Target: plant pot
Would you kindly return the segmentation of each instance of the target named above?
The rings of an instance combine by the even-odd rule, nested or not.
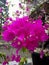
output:
[[[40,54],[35,52],[33,53],[32,54],[33,65],[49,65],[49,56],[44,56],[41,60],[40,55]]]

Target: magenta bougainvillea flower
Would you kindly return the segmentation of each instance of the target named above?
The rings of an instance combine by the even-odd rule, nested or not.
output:
[[[5,28],[5,29],[2,34],[4,40],[8,42],[11,41],[12,41],[11,45],[14,47],[19,49],[20,47],[20,49],[24,47],[30,50],[32,50],[37,47],[39,42],[43,42],[47,40],[48,38],[48,36],[45,32],[45,30],[42,25],[42,21],[39,19],[31,22],[30,23],[29,18],[30,17],[26,16],[22,18],[18,18],[14,21],[12,21],[12,23],[8,25],[8,23],[5,25],[4,24],[3,30],[5,26]],[[30,47],[31,45],[31,49]]]
[[[8,64],[9,63],[5,61],[1,64],[4,65]]]
[[[11,58],[11,62],[12,61],[20,62],[20,55],[18,55],[12,54]]]
[[[48,30],[49,26],[49,23],[45,23],[44,25],[47,30]]]
[[[22,4],[20,3],[19,2],[19,7],[22,8],[23,8]]]
[[[42,59],[44,55],[43,49],[40,53],[40,58]]]
[[[26,11],[30,11],[29,7],[27,5],[26,10]]]
[[[2,7],[0,7],[0,14],[2,11]]]
[[[35,21],[31,20],[31,22],[28,16],[24,16],[26,17],[18,18],[16,20],[12,20],[12,23],[9,24],[9,21],[7,24],[6,22],[4,26],[3,27],[4,32],[3,30],[2,35],[2,36],[5,41],[10,42],[11,40],[11,44],[15,49],[16,47],[17,53],[18,55],[18,51],[22,49],[23,47],[29,50],[30,51],[35,51],[33,50],[39,46],[39,42],[43,42],[47,40],[48,38],[48,36],[46,32],[45,31],[46,27],[45,29],[42,24],[42,20],[41,19],[33,20]],[[14,60],[18,62],[19,60],[20,62],[20,56],[17,56],[13,55],[12,58],[12,60]]]
[[[14,39],[15,35],[13,32],[14,31],[6,30],[7,31],[3,32],[4,36],[3,34],[3,39],[7,41],[8,43],[8,41],[12,41]],[[6,34],[5,35],[5,33],[6,33]]]

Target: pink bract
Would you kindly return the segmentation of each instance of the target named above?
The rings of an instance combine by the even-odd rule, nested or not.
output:
[[[28,49],[29,50],[34,50],[37,46],[38,48],[39,43],[38,45],[39,42],[43,42],[47,40],[48,38],[48,36],[45,32],[45,28],[43,28],[42,21],[43,20],[38,19],[34,21],[29,21],[29,17],[28,16],[24,16],[26,17],[18,18],[14,21],[12,21],[12,23],[8,25],[7,24],[7,28],[4,24],[5,29],[6,28],[3,32],[2,35],[4,40],[8,42],[11,41],[12,41],[11,45],[16,48],[19,49],[23,48],[24,47]]]
[[[20,62],[20,55],[18,55],[12,54],[11,59],[13,61]]]

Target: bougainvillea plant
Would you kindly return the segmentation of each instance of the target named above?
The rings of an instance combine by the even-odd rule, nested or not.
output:
[[[46,28],[43,24],[42,26],[42,20],[40,19],[34,20],[30,20],[29,16],[25,16],[21,18],[17,18],[16,20],[11,20],[11,22],[5,22],[3,26],[3,30],[2,35],[3,40],[5,40],[7,42],[11,42],[11,46],[15,48],[16,48],[16,58],[14,54],[12,57],[12,62],[14,60],[19,61],[22,59],[20,57],[22,56],[19,56],[19,51],[22,50],[22,52],[25,48],[26,49],[31,52],[33,52],[35,48],[36,49],[38,46],[39,48],[39,43],[41,42],[45,42],[48,38],[48,34],[45,32]],[[26,60],[25,59],[25,61],[26,61]]]

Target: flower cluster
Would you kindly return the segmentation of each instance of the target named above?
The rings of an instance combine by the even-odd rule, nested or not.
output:
[[[10,58],[10,56],[6,56],[6,58],[2,63],[2,65],[4,65],[8,64],[9,61],[13,61],[20,62],[20,55],[18,55],[12,54]]]
[[[45,29],[43,25],[42,26],[42,21],[43,20],[39,19],[33,21],[32,19],[30,22],[30,18],[28,16],[24,16],[26,17],[18,18],[15,20],[11,20],[12,22],[11,23],[7,22],[4,24],[3,29],[5,31],[2,32],[2,36],[5,41],[10,42],[11,42],[11,47],[12,45],[15,49],[16,48],[17,51],[16,51],[18,55],[18,51],[24,48],[28,49],[30,51],[35,51],[33,50],[39,46],[39,42],[43,42],[47,40],[48,39],[48,35],[45,31]]]
[[[30,50],[34,50],[34,48],[38,47],[38,43],[41,42],[43,42],[47,40],[48,39],[48,35],[46,34],[45,29],[42,25],[42,21],[39,19],[31,22],[30,20],[29,22],[29,18],[30,17],[26,16],[22,18],[17,18],[14,22],[13,20],[11,24],[7,23],[7,25],[4,25],[3,29],[4,29],[3,33],[2,34],[4,40],[8,42],[11,41],[12,41],[11,45],[16,48],[19,49],[23,48],[24,47]]]

